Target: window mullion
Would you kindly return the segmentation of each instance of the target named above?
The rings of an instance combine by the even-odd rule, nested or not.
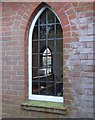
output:
[[[46,50],[48,47],[48,13],[46,9]],[[46,51],[46,95],[48,95],[48,84],[47,71],[47,49]]]
[[[54,96],[56,96],[56,24],[54,24]],[[56,17],[54,15],[54,23],[56,23]]]
[[[39,72],[40,70],[40,16],[38,19],[38,70]],[[40,96],[40,73],[38,72],[38,93]]]

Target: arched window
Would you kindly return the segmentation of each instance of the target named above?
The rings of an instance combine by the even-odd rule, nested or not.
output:
[[[63,41],[62,30],[61,25],[57,16],[53,11],[52,9],[47,6],[44,6],[37,14],[34,19],[31,25],[29,33],[29,56],[28,54],[29,62],[29,99],[38,100],[53,101],[58,102],[63,102],[63,45]]]

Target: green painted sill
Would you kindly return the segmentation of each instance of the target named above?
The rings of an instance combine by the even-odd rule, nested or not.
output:
[[[61,114],[65,115],[66,113],[66,107],[62,104],[64,103],[52,102],[40,101],[36,101],[30,100],[32,101],[28,101],[26,102],[21,104],[21,108],[24,110],[31,111],[46,112],[51,113]]]

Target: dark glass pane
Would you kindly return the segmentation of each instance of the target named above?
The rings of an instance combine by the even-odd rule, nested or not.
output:
[[[32,52],[34,53],[38,53],[38,41],[33,41],[32,44]]]
[[[43,54],[43,53],[46,48],[46,41],[40,41],[40,53]]]
[[[62,38],[62,29],[60,24],[57,24],[56,27],[56,37],[58,38]]]
[[[48,40],[48,47],[49,47],[51,51],[51,55],[54,51],[54,40]]]
[[[47,31],[48,37],[49,38],[54,38],[54,25],[48,25]]]
[[[32,66],[34,67],[38,67],[38,55],[32,55]]]
[[[41,26],[40,33],[41,39],[46,39],[46,26]]]
[[[62,40],[56,40],[56,52],[63,52],[63,45],[62,47],[63,43]]]
[[[56,67],[59,67],[57,68],[62,67],[63,63],[63,55],[61,54],[56,54]],[[58,72],[61,70],[59,69],[60,70],[56,72]]]
[[[40,19],[40,23],[41,25],[46,24],[46,10],[41,14]]]
[[[54,23],[54,13],[49,10],[47,10],[48,18],[48,23]]]
[[[59,65],[57,68],[56,66],[56,70],[54,67],[54,79],[56,79],[56,96],[62,96],[63,94],[63,69],[61,64],[59,68]],[[55,89],[54,88],[54,90],[55,90]]]
[[[38,94],[38,82],[35,82],[35,80],[33,80],[32,85],[32,90],[33,94]]]
[[[35,39],[38,39],[38,26],[35,26],[34,29],[33,33],[33,37],[31,38]]]
[[[33,79],[36,79],[34,78],[38,76],[38,68],[32,68],[32,73]]]

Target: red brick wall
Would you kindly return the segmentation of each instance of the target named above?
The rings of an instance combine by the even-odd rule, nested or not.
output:
[[[63,30],[63,47],[64,61],[63,69],[64,73],[63,74],[64,78],[63,82],[64,86],[64,98],[65,102],[64,103],[67,107],[69,111],[69,115],[66,116],[69,117],[80,117],[78,118],[85,117],[93,117],[93,72],[95,72],[95,69],[93,69],[93,61],[95,54],[93,50],[93,44],[95,47],[95,44],[93,40],[93,22],[95,22],[95,20],[93,12],[94,6],[93,8],[93,3],[87,2],[76,2],[72,3],[68,2],[64,2],[54,3],[48,2],[47,4],[52,7],[57,14],[61,21],[62,26]],[[3,67],[2,74],[2,90],[3,96],[2,94],[3,102],[3,117],[49,117],[64,117],[62,116],[54,115],[43,113],[21,111],[20,104],[26,100],[27,100],[28,86],[28,77],[27,68],[28,60],[27,62],[28,38],[28,30],[30,23],[30,18],[32,18],[35,13],[35,8],[37,11],[39,3],[35,2],[31,3],[13,3],[9,3],[5,2],[7,3],[2,3],[2,47],[2,69]]]
[[[2,30],[1,32],[2,24],[2,4],[0,4],[0,118],[1,120],[2,112]]]

